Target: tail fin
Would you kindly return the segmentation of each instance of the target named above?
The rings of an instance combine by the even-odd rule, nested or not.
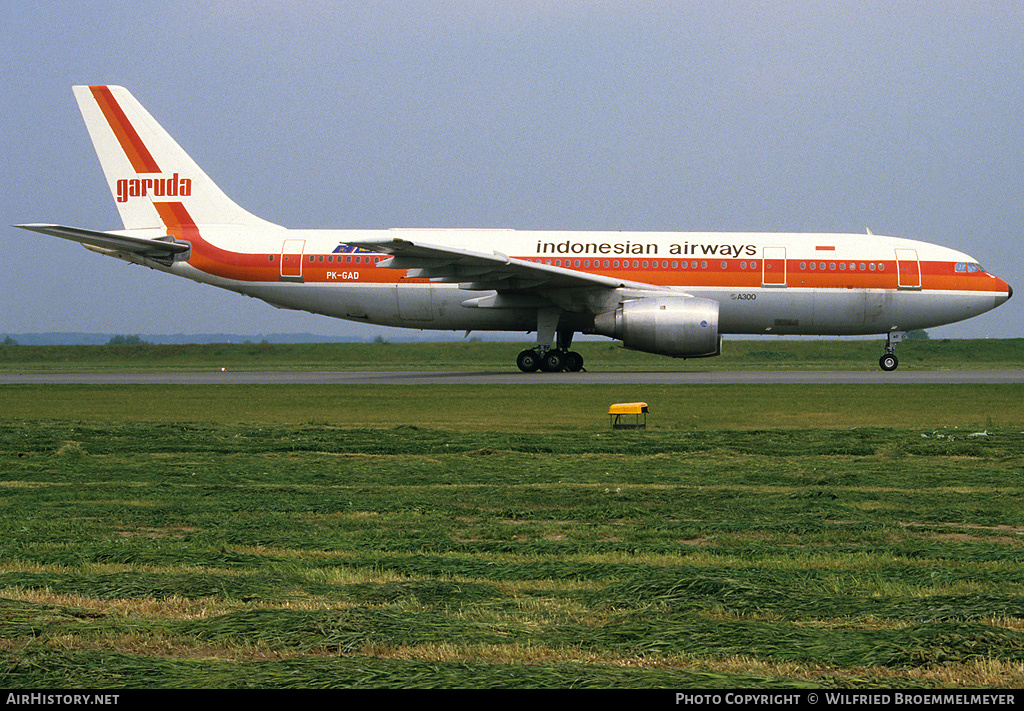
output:
[[[121,217],[126,229],[163,229],[165,225],[157,205],[163,203],[181,203],[196,225],[230,225],[250,227],[265,227],[273,225],[244,210],[227,197],[125,88],[116,86],[74,86],[73,90]]]

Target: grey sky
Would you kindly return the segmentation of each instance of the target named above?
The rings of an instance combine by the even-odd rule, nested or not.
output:
[[[76,83],[124,84],[236,202],[265,218],[292,227],[499,227],[549,229],[874,232],[935,242],[963,250],[1019,289],[1024,285],[1020,238],[1024,215],[1024,6],[1019,1],[649,2],[464,2],[192,1],[160,2],[6,0],[0,11],[3,142],[2,225],[45,221],[105,230],[121,226],[70,89]],[[4,227],[0,235],[9,266],[0,277],[0,332],[87,331],[130,333],[388,333],[319,316],[276,310],[266,304],[87,252],[76,244]],[[980,318],[933,331],[947,337],[1021,337],[1024,293]]]

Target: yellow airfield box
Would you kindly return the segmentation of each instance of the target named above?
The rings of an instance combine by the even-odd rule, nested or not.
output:
[[[648,412],[648,404],[645,402],[633,402],[629,403],[617,403],[610,406],[608,411],[611,421],[611,425],[613,429],[646,429],[646,416]]]

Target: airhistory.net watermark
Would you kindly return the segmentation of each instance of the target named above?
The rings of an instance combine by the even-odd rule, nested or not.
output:
[[[118,705],[120,694],[78,693],[45,693],[41,692],[23,693],[7,692],[4,704],[11,705],[104,705]]]

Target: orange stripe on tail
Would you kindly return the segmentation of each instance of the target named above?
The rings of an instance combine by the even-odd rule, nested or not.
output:
[[[191,266],[208,274],[241,281],[267,281],[276,280],[276,265],[266,261],[266,255],[234,252],[215,246],[202,237],[198,226],[183,204],[179,202],[154,202],[153,204],[165,226],[168,234],[172,235],[177,239],[189,242],[192,246],[191,255],[188,262]]]
[[[90,89],[98,105],[126,155],[137,173],[157,173],[161,172],[156,162],[112,94],[107,86],[91,86]]]

